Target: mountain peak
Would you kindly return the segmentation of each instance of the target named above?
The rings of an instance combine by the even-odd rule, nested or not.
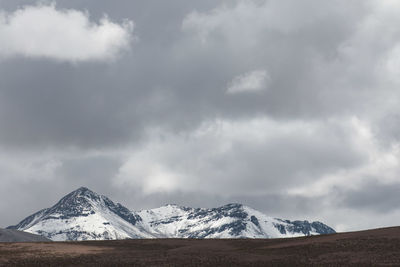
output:
[[[79,187],[79,188],[73,191],[69,194],[66,196],[70,195],[71,196],[98,196],[100,195],[86,187]]]
[[[87,191],[94,192],[86,187],[82,186],[83,187],[80,187],[74,191],[84,192]]]
[[[76,190],[70,193],[65,196],[58,202],[54,206],[49,209],[49,212],[53,213],[62,214],[68,217],[78,216],[82,215],[86,215],[93,212],[93,207],[96,205],[101,203],[104,197],[85,187],[81,187]]]
[[[65,209],[72,208],[80,206],[84,206],[87,208],[95,203],[101,202],[102,196],[91,190],[85,187],[81,187],[73,191],[62,198],[57,204],[52,207],[52,209],[56,209],[55,208],[64,210]]]
[[[65,196],[50,208],[44,209],[26,218],[17,225],[8,227],[11,229],[21,229],[44,235],[49,238],[55,240],[71,240],[102,239],[121,239],[128,238],[149,237],[144,233],[140,235],[140,231],[134,226],[141,221],[140,217],[119,203],[115,203],[105,196],[99,194],[85,187],[80,187]],[[62,224],[62,228],[57,228]]]

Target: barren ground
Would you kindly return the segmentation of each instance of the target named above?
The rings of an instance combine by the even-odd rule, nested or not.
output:
[[[300,266],[304,265],[323,266],[400,266],[400,227],[388,228],[323,236],[304,237],[289,239],[262,239],[254,240],[250,239],[208,240],[174,239],[104,241],[29,243],[0,243],[0,266],[128,266],[247,266]]]

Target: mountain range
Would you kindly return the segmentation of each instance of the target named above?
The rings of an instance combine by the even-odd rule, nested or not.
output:
[[[235,203],[216,208],[193,208],[174,205],[166,205],[155,209],[136,211],[132,211],[120,204],[114,202],[105,196],[100,195],[85,187],[81,187],[65,196],[52,207],[43,209],[29,216],[16,225],[7,228],[40,235],[55,241],[78,240],[99,240],[151,238],[274,238],[304,236],[336,233],[332,228],[318,221],[314,222],[296,220],[294,221],[273,218],[249,207]]]

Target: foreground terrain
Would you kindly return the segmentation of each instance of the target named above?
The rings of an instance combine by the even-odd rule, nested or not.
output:
[[[400,265],[400,227],[388,228],[356,232],[286,239],[221,239],[217,240],[169,239],[106,241],[60,242],[26,243],[0,243],[0,265],[31,266],[47,266],[51,265],[68,266],[84,265],[93,266],[172,266],[176,265],[195,266],[241,266],[245,265],[258,266],[272,265],[285,266],[301,265],[366,266],[389,265]]]

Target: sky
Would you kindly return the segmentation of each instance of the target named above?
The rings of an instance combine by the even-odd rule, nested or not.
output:
[[[201,0],[113,0],[66,0],[46,1],[0,0],[0,227],[15,224],[32,213],[52,205],[64,195],[83,185],[134,210],[153,208],[169,203],[195,207],[214,207],[234,202],[242,203],[272,216],[286,219],[319,220],[340,231],[360,230],[400,224],[400,16],[400,2],[395,0]]]

